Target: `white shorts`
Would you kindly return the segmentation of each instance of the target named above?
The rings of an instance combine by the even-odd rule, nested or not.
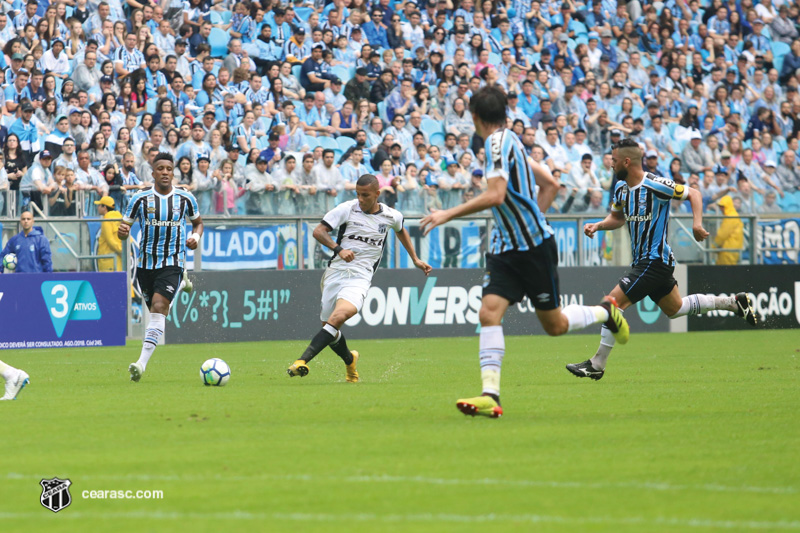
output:
[[[334,310],[337,300],[341,299],[352,303],[360,312],[371,283],[371,275],[367,277],[363,274],[354,271],[326,269],[320,285],[322,293],[320,319],[325,323]]]

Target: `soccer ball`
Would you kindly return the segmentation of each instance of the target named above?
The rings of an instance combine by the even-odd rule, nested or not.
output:
[[[3,259],[3,266],[5,270],[11,271],[15,271],[17,264],[17,256],[13,253],[8,253]]]
[[[218,358],[212,358],[203,363],[200,370],[200,376],[205,386],[224,386],[228,381],[231,375],[230,368],[226,362]]]

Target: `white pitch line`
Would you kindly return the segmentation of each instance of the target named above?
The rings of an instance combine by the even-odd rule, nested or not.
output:
[[[59,520],[72,519],[84,520],[93,519],[205,520],[276,521],[311,522],[348,522],[417,523],[456,523],[473,524],[496,523],[551,523],[573,525],[599,524],[604,525],[634,525],[653,528],[667,526],[689,528],[708,529],[761,530],[800,530],[800,521],[749,521],[715,520],[699,518],[687,518],[661,517],[650,519],[642,517],[617,517],[603,516],[581,517],[528,514],[513,515],[507,514],[493,514],[471,515],[438,513],[418,514],[379,514],[367,513],[345,514],[309,513],[262,513],[242,511],[211,513],[157,511],[103,512],[77,512],[70,509],[59,515]],[[25,519],[40,519],[47,515],[38,512],[26,513],[0,512],[0,520]]]
[[[97,475],[79,476],[80,481],[141,481],[145,482],[160,481],[194,482],[211,481],[291,481],[314,482],[355,483],[403,483],[448,486],[460,486],[535,487],[574,489],[620,489],[680,492],[687,491],[770,494],[796,494],[798,489],[791,487],[731,486],[715,484],[684,485],[661,482],[601,482],[524,480],[509,480],[485,478],[473,480],[416,476],[365,475],[361,476],[321,476],[297,474],[293,475],[262,475],[248,476],[226,475],[163,475],[131,474],[129,475]],[[15,473],[6,473],[5,480],[38,480],[49,477]]]

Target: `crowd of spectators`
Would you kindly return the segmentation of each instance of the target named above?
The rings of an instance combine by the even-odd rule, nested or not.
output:
[[[0,80],[2,99],[0,203],[7,194],[17,195],[19,208],[33,201],[52,215],[74,214],[78,197],[86,199],[82,210],[96,215],[93,200],[109,194],[122,209],[130,195],[151,183],[150,163],[158,152],[172,153],[176,161],[175,184],[196,193],[202,213],[285,215],[317,213],[354,196],[355,182],[363,173],[374,173],[380,181],[384,202],[415,214],[449,207],[482,192],[485,154],[468,109],[471,94],[485,84],[500,84],[509,95],[508,126],[518,134],[531,158],[548,166],[563,186],[550,212],[603,214],[614,182],[610,153],[613,142],[630,136],[642,143],[647,170],[702,190],[705,208],[713,211],[722,197],[730,196],[739,214],[800,211],[799,5],[785,0],[672,0],[652,2],[645,0],[484,0],[296,0],[292,1],[168,0],[5,0],[0,8]]]

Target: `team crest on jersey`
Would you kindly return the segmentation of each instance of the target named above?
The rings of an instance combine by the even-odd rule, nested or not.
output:
[[[387,231],[387,227],[389,227],[385,224],[379,224],[378,227],[378,232],[382,234],[385,234]]]

